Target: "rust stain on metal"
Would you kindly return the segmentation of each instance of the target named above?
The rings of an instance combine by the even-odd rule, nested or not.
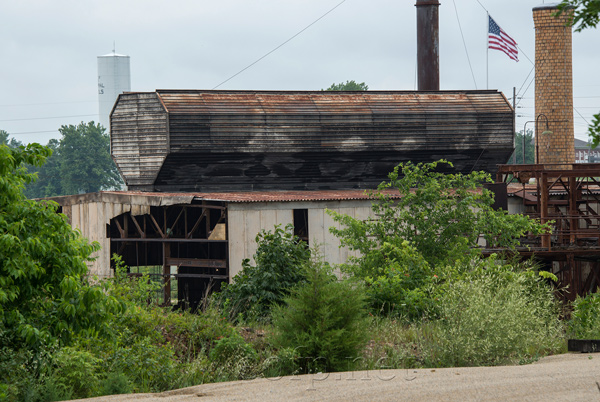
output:
[[[452,161],[457,171],[485,170],[493,172],[497,163],[504,163],[512,152],[512,109],[502,94],[496,91],[453,91],[425,92],[403,91],[332,92],[320,91],[236,91],[158,90],[153,93],[130,93],[120,96],[111,118],[111,148],[113,156],[130,190],[177,192],[288,190],[308,190],[363,189],[376,187],[399,162],[426,162],[444,158]]]
[[[438,91],[440,87],[439,82],[439,13],[438,9],[440,4],[438,0],[417,0],[415,5],[417,8],[417,55],[418,87],[419,91]]]

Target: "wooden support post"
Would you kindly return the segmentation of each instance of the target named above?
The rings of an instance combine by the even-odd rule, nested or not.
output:
[[[577,240],[577,233],[579,228],[578,211],[577,198],[578,200],[577,177],[569,177],[569,206],[568,213],[570,221],[569,220],[570,236],[570,244],[575,244]]]
[[[169,307],[171,300],[171,285],[170,266],[168,263],[170,256],[170,243],[166,242],[162,242],[163,248],[163,287],[164,305]]]
[[[548,178],[546,172],[541,172],[541,179],[538,184],[538,197],[540,205],[540,222],[543,224],[548,222],[548,203],[549,199]],[[541,239],[542,247],[547,249],[549,252],[551,248],[551,239],[550,234],[543,234]]]

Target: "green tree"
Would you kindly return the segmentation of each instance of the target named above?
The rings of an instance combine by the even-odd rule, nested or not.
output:
[[[494,194],[481,186],[485,183],[492,182],[490,175],[479,170],[466,174],[446,174],[436,171],[440,163],[452,167],[452,163],[442,160],[437,162],[414,164],[410,162],[398,166],[389,175],[389,181],[381,184],[375,194],[377,201],[373,203],[372,210],[377,218],[364,221],[331,211],[332,217],[346,227],[341,229],[330,228],[331,232],[341,238],[343,244],[361,252],[364,258],[373,250],[378,250],[386,243],[398,245],[398,239],[406,240],[433,266],[450,264],[473,255],[479,255],[478,240],[483,237],[492,247],[515,247],[522,236],[530,232],[538,234],[544,231],[545,227],[523,215],[509,214],[506,210],[493,210]],[[399,199],[392,198],[391,194],[397,195]]]
[[[576,28],[576,32],[580,32],[585,29],[590,28],[595,28],[600,21],[600,0],[563,0],[558,6],[559,11],[557,15],[573,10],[570,18],[570,22],[572,26],[579,24]],[[600,143],[600,113],[593,115],[593,121],[588,128],[588,134],[595,149]]]
[[[239,317],[244,319],[253,318],[263,319],[269,317],[272,306],[283,302],[283,298],[288,294],[290,288],[304,280],[302,268],[310,259],[310,249],[298,237],[293,234],[293,227],[290,223],[283,230],[278,224],[273,231],[262,231],[256,236],[257,250],[254,256],[255,266],[251,265],[249,259],[245,259],[242,263],[242,271],[235,276],[233,283],[225,287],[219,296],[231,318],[235,319]]]
[[[94,192],[119,187],[122,183],[118,171],[110,154],[110,139],[104,128],[100,125],[93,122],[83,123],[76,125],[61,126],[59,131],[62,135],[59,146],[62,190],[62,194],[70,194]]]
[[[576,28],[576,32],[580,32],[587,28],[595,28],[599,22],[600,6],[600,0],[563,0],[558,6],[559,12],[556,14],[559,15],[565,12],[571,12],[568,10],[573,10],[569,20],[572,26],[579,24]]]
[[[534,139],[533,130],[527,130],[525,137],[525,162],[523,162],[523,130],[515,134],[515,151],[509,162],[512,164],[516,157],[516,164],[531,164],[535,163],[535,146]]]
[[[285,298],[285,304],[274,308],[273,323],[275,333],[272,341],[278,348],[293,348],[300,358],[300,366],[304,372],[326,372],[351,370],[360,351],[364,346],[368,338],[364,296],[359,286],[347,280],[340,282],[327,265],[319,261],[314,261],[305,267],[306,282],[299,285],[291,290],[291,294]]]
[[[11,148],[15,148],[24,144],[14,138],[9,138],[10,134],[4,130],[0,130],[0,145],[6,145],[10,147]]]
[[[481,185],[492,180],[488,173],[475,171],[468,174],[444,174],[436,171],[440,163],[452,166],[448,161],[439,162],[414,164],[410,162],[397,166],[389,176],[389,181],[381,184],[375,194],[372,209],[374,218],[362,220],[347,215],[329,211],[335,221],[341,224],[341,229],[333,227],[329,230],[341,239],[341,244],[359,252],[359,257],[352,257],[341,267],[345,272],[366,282],[372,305],[387,312],[391,309],[410,318],[417,318],[427,310],[431,303],[431,286],[437,276],[446,276],[456,266],[468,266],[470,261],[481,255],[479,240],[484,238],[492,248],[513,248],[519,244],[519,239],[529,233],[540,234],[549,228],[523,215],[510,215],[505,210],[493,210],[494,194]]]
[[[52,151],[36,143],[13,149],[0,144],[0,334],[4,345],[18,349],[23,347],[36,349],[56,343],[67,344],[74,333],[96,333],[102,329],[108,313],[118,310],[120,305],[114,299],[106,295],[101,288],[89,285],[87,263],[92,252],[98,249],[98,245],[89,243],[70,227],[64,215],[56,213],[58,205],[52,202],[36,202],[25,198],[23,191],[25,185],[35,180],[35,174],[27,172],[25,165],[40,166]]]
[[[62,190],[62,183],[61,179],[62,175],[60,153],[60,142],[56,139],[50,139],[46,147],[52,152],[51,156],[46,159],[45,163],[41,166],[28,166],[28,171],[32,173],[37,173],[38,179],[27,185],[24,192],[27,198],[39,198],[56,196],[65,194]]]
[[[363,81],[362,83],[358,83],[353,80],[349,81],[347,81],[344,83],[332,84],[328,89],[327,87],[326,91],[367,91],[368,89],[368,85],[366,85]]]

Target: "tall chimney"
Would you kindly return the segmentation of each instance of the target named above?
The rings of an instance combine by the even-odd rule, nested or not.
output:
[[[416,0],[417,14],[417,47],[418,91],[439,91],[439,17],[438,8],[440,4],[438,0]]]
[[[570,164],[575,162],[574,141],[573,106],[572,62],[572,28],[568,22],[570,9],[566,11],[558,17],[552,15],[558,11],[557,3],[541,5],[533,8],[533,15],[535,30],[535,110],[536,130],[536,163],[549,164],[557,163]]]

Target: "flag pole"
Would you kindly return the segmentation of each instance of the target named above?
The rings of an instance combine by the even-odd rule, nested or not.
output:
[[[489,25],[490,27],[489,18],[489,11],[488,13],[486,9],[487,15],[487,19],[486,38],[486,89],[489,89],[489,38]]]

